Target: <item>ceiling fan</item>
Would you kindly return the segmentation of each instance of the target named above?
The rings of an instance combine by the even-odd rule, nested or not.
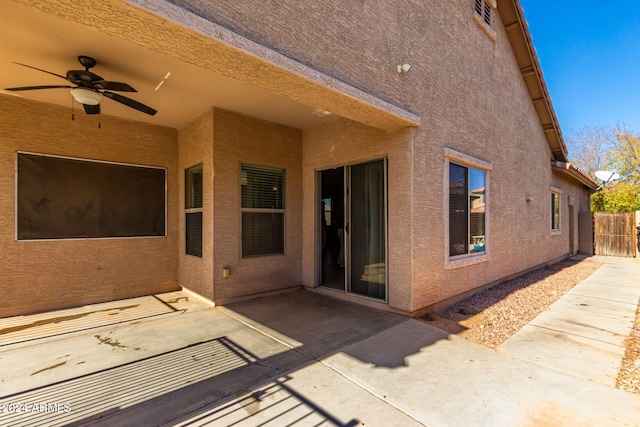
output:
[[[6,88],[5,90],[12,91],[18,91],[48,89],[65,88],[71,89],[71,93],[74,99],[83,105],[84,109],[87,114],[97,114],[101,113],[100,102],[103,96],[142,112],[151,115],[155,115],[157,110],[132,99],[110,91],[125,92],[138,92],[132,87],[126,83],[106,81],[98,75],[88,70],[97,64],[96,60],[88,56],[80,55],[77,59],[86,70],[69,70],[64,76],[28,65],[15,62],[15,64],[30,68],[59,77],[76,86],[62,85],[47,85]]]

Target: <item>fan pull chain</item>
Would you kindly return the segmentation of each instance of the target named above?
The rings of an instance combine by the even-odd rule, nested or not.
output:
[[[76,120],[75,119],[75,104],[74,99],[75,98],[71,97],[72,101],[72,121]]]

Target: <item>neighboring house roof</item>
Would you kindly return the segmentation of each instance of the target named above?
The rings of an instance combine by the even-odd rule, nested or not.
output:
[[[586,186],[594,191],[598,189],[599,184],[578,168],[568,162],[552,160],[551,164],[553,169]]]
[[[499,0],[498,9],[514,52],[517,62],[539,118],[554,160],[566,162],[568,151],[563,139],[559,123],[552,104],[551,98],[547,89],[543,74],[522,9],[519,0]]]

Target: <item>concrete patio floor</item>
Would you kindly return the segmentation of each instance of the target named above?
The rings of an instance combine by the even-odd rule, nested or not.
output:
[[[143,297],[30,316],[0,319],[0,425],[217,425],[222,426],[239,425],[427,426],[640,425],[640,398],[557,366],[550,367],[514,353],[514,347],[499,353],[429,326],[424,322],[303,291],[252,300],[223,307],[210,307],[182,292]],[[626,312],[603,307],[608,316]],[[631,271],[640,278],[640,262]]]

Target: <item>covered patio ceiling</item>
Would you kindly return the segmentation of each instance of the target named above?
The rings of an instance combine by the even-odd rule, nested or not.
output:
[[[97,65],[91,71],[110,81],[126,82],[137,89],[139,93],[120,93],[159,111],[155,116],[150,116],[106,98],[101,101],[102,114],[180,129],[213,106],[303,129],[329,122],[341,116],[387,131],[420,124],[417,116],[265,48],[260,45],[165,2],[107,0],[99,2],[88,0],[53,0],[47,1],[1,0],[0,35],[4,41],[0,46],[0,93],[37,101],[72,107],[72,98],[68,89],[53,89],[13,92],[2,90],[8,87],[68,84],[62,78],[15,64],[17,62],[63,75],[69,70],[83,69],[77,60],[77,55],[87,55],[97,59]],[[76,103],[77,113],[82,113],[82,106]],[[163,19],[164,14],[172,20]]]

